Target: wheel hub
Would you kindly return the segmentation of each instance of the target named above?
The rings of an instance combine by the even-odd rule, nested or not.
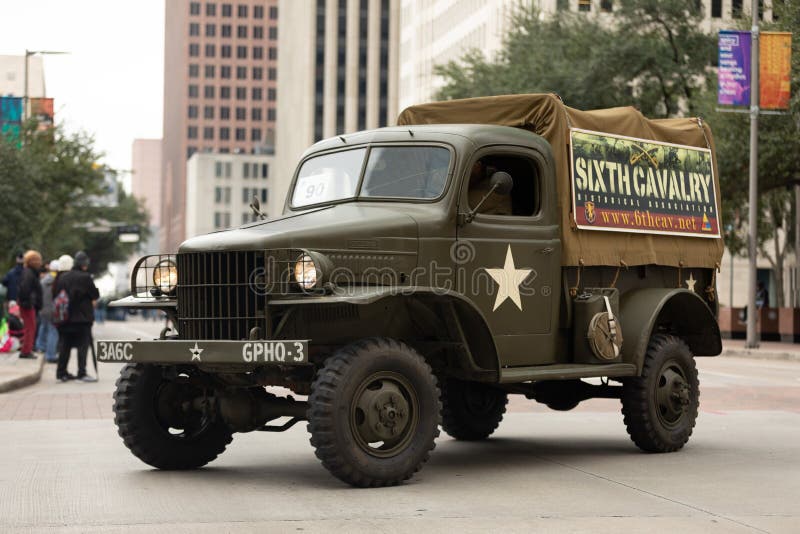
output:
[[[186,437],[202,430],[207,422],[203,412],[196,409],[192,401],[202,392],[191,385],[170,381],[162,383],[156,394],[155,403],[155,410],[156,418],[163,429],[175,437]]]
[[[365,382],[354,397],[351,421],[356,439],[360,446],[369,453],[380,456],[388,455],[403,448],[410,438],[415,419],[411,397],[410,388],[401,377],[375,375]]]
[[[403,398],[398,396],[389,394],[388,401],[381,406],[380,402],[376,403],[379,413],[380,424],[389,429],[394,433],[395,427],[406,425],[405,416],[407,409],[407,404]]]
[[[357,404],[358,408],[365,416],[364,424],[359,425],[359,429],[368,443],[391,440],[404,430],[408,422],[408,403],[403,396],[398,385],[386,380],[382,380],[374,382],[364,390]]]
[[[671,396],[673,402],[681,406],[684,411],[690,402],[689,394],[689,390],[688,386],[684,383],[675,383]]]
[[[680,367],[669,362],[663,368],[659,375],[656,393],[656,409],[658,416],[666,426],[671,427],[677,425],[683,416],[688,413],[691,402],[691,392],[687,381]]]

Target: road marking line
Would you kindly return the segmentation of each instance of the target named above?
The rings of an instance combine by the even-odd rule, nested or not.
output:
[[[646,490],[621,481],[616,480],[606,476],[591,472],[581,468],[540,455],[534,455],[544,460],[560,466],[580,472],[586,475],[600,479],[645,494],[697,511],[721,519],[764,533],[769,533],[767,531],[731,517],[680,501],[655,492]]]

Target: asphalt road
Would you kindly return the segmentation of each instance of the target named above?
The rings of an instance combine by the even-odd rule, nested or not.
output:
[[[800,532],[800,363],[729,358],[700,358],[701,414],[690,444],[681,452],[663,455],[641,454],[625,434],[617,400],[591,400],[570,413],[553,412],[522,398],[513,398],[508,414],[493,438],[481,443],[456,442],[443,434],[428,465],[408,483],[395,488],[354,490],[328,475],[315,458],[303,424],[281,434],[238,434],[226,453],[208,467],[194,472],[158,472],[139,462],[124,447],[111,420],[111,391],[120,366],[101,363],[101,382],[57,384],[50,365],[39,385],[0,396],[0,532],[327,532],[331,531],[408,532],[612,532]],[[130,322],[97,326],[95,337],[149,336],[159,331],[156,323]]]

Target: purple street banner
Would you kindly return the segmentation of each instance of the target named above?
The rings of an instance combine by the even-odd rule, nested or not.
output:
[[[0,135],[6,136],[7,135],[15,139],[19,138],[20,127],[22,119],[22,98],[6,96],[7,97],[0,97]]]
[[[571,128],[572,211],[575,224],[580,230],[590,230],[712,238],[720,238],[716,186],[710,149],[661,142]]]
[[[718,72],[718,101],[719,105],[750,106],[751,36],[749,31],[720,30],[718,44],[719,63]]]
[[[788,109],[790,100],[791,70],[791,42],[792,34],[784,32],[762,32],[759,51],[759,73],[760,107],[764,109]]]

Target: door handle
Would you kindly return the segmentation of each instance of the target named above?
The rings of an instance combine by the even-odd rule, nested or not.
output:
[[[540,250],[542,251],[539,251],[543,254],[548,254],[552,253],[555,249],[552,247],[546,247]]]

